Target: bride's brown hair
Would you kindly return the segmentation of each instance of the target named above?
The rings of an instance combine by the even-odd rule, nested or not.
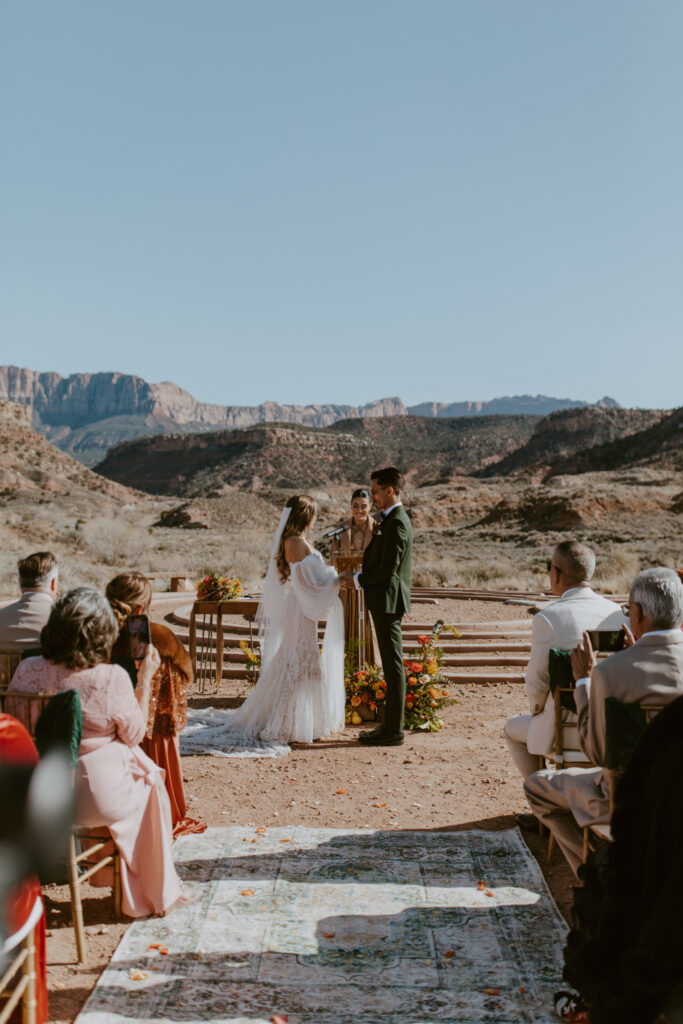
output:
[[[317,514],[317,504],[311,496],[305,494],[292,496],[286,503],[286,507],[290,508],[291,512],[283,530],[280,541],[276,562],[282,584],[290,577],[290,568],[284,554],[285,542],[288,538],[302,535],[315,518]]]

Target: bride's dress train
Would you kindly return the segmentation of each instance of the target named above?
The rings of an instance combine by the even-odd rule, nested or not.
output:
[[[223,756],[246,757],[281,756],[288,753],[290,741],[308,743],[344,728],[345,697],[343,674],[344,640],[343,610],[338,595],[338,579],[335,569],[327,567],[318,551],[291,565],[291,580],[282,585],[285,591],[280,614],[271,631],[258,682],[241,707],[233,712],[210,709],[188,712],[187,726],[181,735],[181,754],[207,753]],[[319,649],[317,623],[327,618],[322,654]]]

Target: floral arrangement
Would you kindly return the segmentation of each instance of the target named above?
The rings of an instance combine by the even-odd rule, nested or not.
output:
[[[239,640],[239,646],[246,658],[246,677],[250,685],[255,685],[258,680],[261,663],[261,657],[260,653],[251,648],[245,640]]]
[[[438,619],[430,634],[417,636],[419,647],[405,662],[407,685],[404,725],[410,730],[438,731],[444,724],[438,713],[445,707],[457,702],[450,697],[449,682],[443,671],[443,651],[438,645],[439,637],[444,628],[444,622]]]
[[[242,593],[241,581],[236,577],[226,577],[218,575],[215,571],[211,571],[201,580],[196,585],[197,599],[207,601],[223,601],[235,599],[241,597]]]
[[[444,724],[439,715],[443,708],[457,702],[449,696],[448,680],[443,671],[443,651],[438,645],[439,636],[445,627],[442,620],[437,620],[430,634],[418,636],[418,647],[404,663],[407,687],[404,720],[406,729],[413,730],[438,731]],[[368,720],[382,717],[386,694],[386,688],[381,667],[367,665],[361,670],[352,669],[353,651],[347,652],[345,670],[346,706],[346,723],[356,725]]]

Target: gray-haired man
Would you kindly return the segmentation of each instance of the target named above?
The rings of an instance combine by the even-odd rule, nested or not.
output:
[[[603,770],[606,760],[605,700],[609,695],[625,703],[665,705],[683,694],[683,586],[674,570],[658,567],[637,574],[631,585],[628,610],[634,641],[631,646],[598,664],[587,636],[572,654],[572,668],[577,681],[576,698],[580,741],[585,753],[599,767],[588,769],[543,770],[532,774],[524,784],[525,793],[534,814],[552,831],[575,873],[582,860],[582,828],[590,823],[608,823],[610,811],[608,779]]]
[[[0,609],[0,648],[9,651],[22,651],[40,646],[40,634],[50,615],[58,586],[58,571],[56,557],[51,551],[35,552],[18,562],[21,596],[19,600]]]

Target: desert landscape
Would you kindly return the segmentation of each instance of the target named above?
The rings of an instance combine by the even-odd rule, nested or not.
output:
[[[247,593],[259,592],[271,534],[283,502],[292,492],[309,491],[319,503],[318,546],[326,554],[323,534],[346,516],[351,488],[366,483],[371,469],[392,461],[404,469],[409,487],[405,496],[415,531],[414,586],[443,592],[433,603],[416,605],[405,626],[428,629],[438,617],[462,629],[511,628],[529,636],[528,607],[542,601],[547,582],[545,562],[556,542],[569,536],[588,541],[598,552],[597,590],[623,594],[636,571],[650,564],[681,565],[680,515],[683,510],[681,411],[626,410],[604,405],[552,411],[548,416],[512,413],[474,416],[357,415],[322,425],[264,422],[215,431],[159,433],[113,444],[92,468],[73,457],[74,441],[59,449],[28,404],[0,401],[0,593],[6,602],[16,594],[16,559],[27,551],[49,547],[60,557],[62,591],[82,582],[102,586],[123,567],[156,574],[153,619],[170,624],[187,643],[181,610],[189,608],[193,593],[166,594],[171,574],[182,575],[188,588],[208,570],[239,576]],[[183,770],[190,813],[211,827],[239,826],[246,830],[307,827],[452,832],[472,828],[495,832],[515,827],[514,813],[525,809],[520,782],[500,737],[506,718],[525,709],[519,660],[499,655],[496,669],[458,668],[454,705],[444,710],[445,727],[436,734],[411,733],[404,748],[369,753],[358,745],[352,727],[326,744],[295,748],[285,760],[226,762],[209,756],[184,757]],[[109,891],[87,888],[85,910],[89,951],[86,964],[76,964],[67,888],[55,885],[46,888],[51,1020],[73,1021],[128,927],[114,919]],[[573,876],[559,854],[546,863],[547,840],[533,833],[524,835],[563,914],[571,905]],[[232,679],[189,701],[194,706],[238,707],[249,689],[244,678]],[[476,599],[471,590],[529,592],[526,605]]]

